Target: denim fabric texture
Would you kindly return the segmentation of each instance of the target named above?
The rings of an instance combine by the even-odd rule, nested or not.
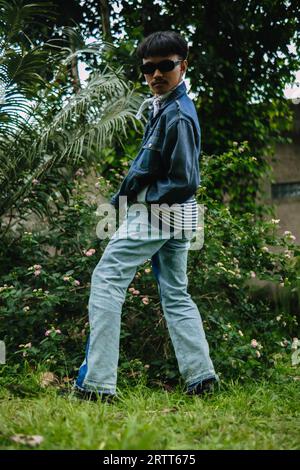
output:
[[[135,222],[135,215],[128,210],[123,222],[108,243],[100,260],[93,271],[88,308],[89,309],[90,334],[86,349],[86,356],[79,370],[76,386],[82,390],[90,390],[105,393],[116,394],[119,349],[121,313],[127,290],[135,275],[138,266],[151,258],[153,273],[157,282],[161,304],[178,363],[179,371],[187,385],[195,384],[211,377],[217,378],[209,353],[209,348],[205,335],[199,310],[188,292],[187,263],[188,251],[193,233],[185,233],[184,238],[174,238],[174,234],[167,236],[160,229],[155,236],[149,236],[151,226],[147,212],[143,212],[138,225]]]
[[[194,233],[185,231],[182,237],[177,237],[176,232],[170,233],[156,226],[154,231],[149,213],[151,204],[180,204],[192,199],[200,183],[199,161],[201,136],[199,123],[194,104],[186,92],[186,85],[182,81],[161,104],[156,114],[150,113],[145,129],[140,151],[132,163],[117,192],[110,201],[114,207],[119,208],[120,196],[126,196],[129,204],[126,214],[118,230],[113,234],[92,274],[90,295],[88,305],[90,329],[85,358],[80,368],[75,386],[82,390],[97,391],[101,393],[116,394],[120,336],[121,314],[128,286],[134,278],[138,266],[151,259],[163,311],[178,363],[179,371],[188,387],[194,388],[195,384],[209,378],[218,378],[209,353],[209,349],[198,308],[188,292],[187,264],[188,252]],[[130,206],[137,202],[137,195],[146,187],[142,205],[148,210],[142,212],[137,224],[134,212],[130,211]]]

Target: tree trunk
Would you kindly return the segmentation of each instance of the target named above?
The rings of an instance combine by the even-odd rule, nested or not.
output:
[[[100,12],[102,27],[103,35],[103,39],[108,42],[112,42],[112,37],[110,23],[110,10],[109,1],[107,0],[99,0],[100,4]]]
[[[73,89],[75,94],[79,93],[79,92],[81,88],[81,84],[79,76],[78,67],[78,61],[77,56],[74,56],[71,61],[69,68],[69,72],[71,76],[72,83]],[[72,34],[69,35],[70,49],[72,53],[76,52],[76,41],[74,41],[74,38]]]
[[[77,57],[74,57],[71,62],[70,72],[71,72],[72,81],[73,85],[73,89],[76,94],[80,91],[81,87],[81,86],[78,69],[78,62]]]

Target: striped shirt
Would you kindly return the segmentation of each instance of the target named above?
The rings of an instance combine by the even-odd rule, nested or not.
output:
[[[159,218],[159,219],[164,226],[168,226],[174,230],[187,231],[196,231],[198,219],[198,213],[196,199],[194,198],[187,202],[179,204],[175,204],[167,208],[152,208],[152,213]]]
[[[162,228],[170,228],[171,230],[192,231],[196,231],[198,223],[198,209],[195,197],[192,197],[183,203],[179,203],[170,205],[158,204],[150,204],[151,220],[156,223],[158,222]],[[137,194],[137,202],[145,202],[145,195],[149,185]]]

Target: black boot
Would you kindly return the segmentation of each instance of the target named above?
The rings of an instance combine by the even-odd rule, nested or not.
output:
[[[205,379],[197,384],[193,384],[189,386],[187,391],[186,394],[189,395],[209,395],[213,393],[214,391],[215,385],[218,381],[214,378],[207,378],[209,379]]]
[[[72,398],[76,398],[87,401],[91,401],[95,402],[99,401],[111,403],[117,399],[117,396],[113,394],[96,392],[97,391],[82,390],[76,387],[74,387],[70,390],[71,389],[61,389],[58,394],[63,397],[68,398],[68,397]]]

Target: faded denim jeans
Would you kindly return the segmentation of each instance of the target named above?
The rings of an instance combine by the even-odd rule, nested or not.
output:
[[[179,371],[188,387],[209,378],[218,378],[209,354],[209,349],[199,311],[187,290],[188,285],[187,270],[187,260],[190,241],[194,235],[193,231],[184,232],[184,237],[175,239],[173,234],[165,235],[161,229],[155,236],[149,236],[150,221],[145,216],[136,231],[137,225],[133,221],[134,217],[127,211],[123,222],[108,243],[92,275],[88,309],[89,313],[90,333],[87,343],[85,358],[80,368],[75,387],[84,390],[98,391],[100,393],[116,394],[119,353],[120,330],[122,306],[125,300],[127,289],[134,277],[138,266],[143,264],[147,259],[151,259],[153,272],[157,282],[161,304],[178,363]]]

